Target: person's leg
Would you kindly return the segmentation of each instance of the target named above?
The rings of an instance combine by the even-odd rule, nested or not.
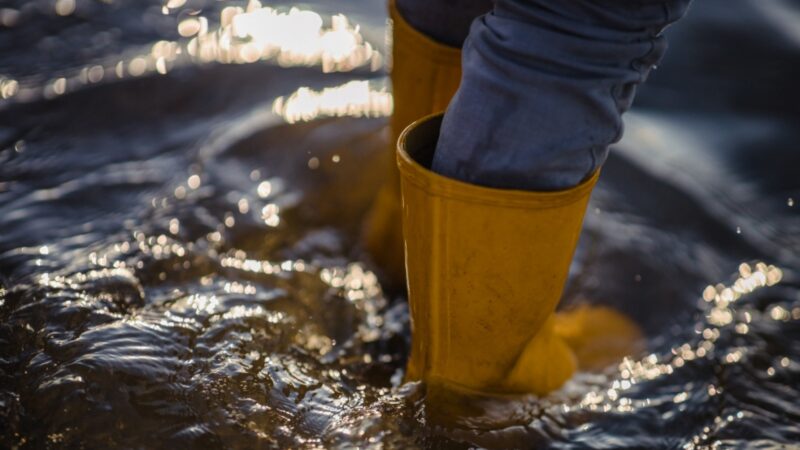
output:
[[[381,269],[384,285],[399,287],[404,283],[404,264],[400,209],[399,182],[394,162],[394,152],[399,134],[406,126],[426,115],[445,110],[458,86],[461,76],[461,45],[466,37],[470,22],[491,9],[491,0],[466,0],[458,2],[451,0],[390,0],[389,5],[390,16],[393,22],[392,65],[391,77],[394,100],[394,110],[391,120],[390,146],[391,164],[386,170],[386,183],[378,194],[365,220],[362,241],[371,258]]]
[[[446,109],[461,81],[461,47],[468,34],[471,22],[492,9],[492,0],[390,0],[389,7],[393,23],[392,58],[392,83],[394,102],[394,110],[391,121],[392,135],[391,147],[393,152],[398,137],[404,128],[425,115]]]
[[[489,393],[546,393],[561,386],[578,367],[596,367],[630,352],[640,340],[637,326],[611,309],[595,308],[556,314],[591,192],[610,144],[621,137],[623,112],[630,107],[635,91],[667,47],[660,30],[683,14],[690,0],[498,0],[493,12],[474,21],[464,47],[462,83],[444,116],[430,116],[406,129],[398,141],[409,299],[412,322],[412,347],[406,378],[456,390]],[[600,343],[606,338],[626,344],[617,348]]]
[[[494,10],[474,22],[463,50],[463,74],[460,87],[446,112],[432,167],[435,172],[467,182],[492,187],[531,190],[556,190],[574,186],[600,167],[606,158],[609,145],[619,140],[622,134],[622,114],[631,106],[636,90],[665,52],[666,42],[661,30],[686,12],[690,0],[634,0],[618,1],[596,0],[497,0]]]

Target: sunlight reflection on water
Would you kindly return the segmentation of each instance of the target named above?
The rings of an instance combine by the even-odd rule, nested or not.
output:
[[[380,52],[364,39],[358,26],[353,26],[343,13],[324,18],[312,10],[293,7],[285,11],[263,5],[257,0],[250,0],[245,7],[233,6],[225,7],[214,20],[218,27],[210,30],[210,19],[200,14],[178,19],[176,26],[178,33],[189,40],[176,41],[162,40],[153,43],[149,50],[118,61],[99,61],[41,84],[29,84],[0,74],[0,108],[7,101],[31,102],[41,97],[53,98],[88,85],[111,79],[137,78],[152,73],[164,75],[175,68],[191,64],[219,63],[226,64],[249,64],[259,62],[271,62],[283,67],[312,66],[319,67],[324,73],[347,72],[363,67],[372,72],[384,69],[384,59]],[[164,6],[162,12],[168,16],[183,7],[185,3],[173,1]],[[75,1],[69,4],[56,4],[60,16],[69,16],[75,9]],[[10,16],[11,9],[3,9],[0,17]]]

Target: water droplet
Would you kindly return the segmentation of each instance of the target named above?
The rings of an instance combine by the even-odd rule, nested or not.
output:
[[[238,205],[239,212],[242,214],[247,214],[249,211],[249,203],[247,199],[243,198],[241,198],[238,202],[237,207]]]
[[[186,2],[186,0],[168,0],[164,6],[171,9],[176,9],[182,7]]]
[[[737,226],[736,229],[736,234],[741,234],[742,232],[741,227]]]
[[[183,186],[179,186],[175,189],[174,194],[177,199],[181,199],[185,198],[186,194],[186,190]]]
[[[94,83],[101,81],[105,73],[105,69],[101,65],[96,65],[89,68],[87,74],[87,78],[89,82]]]
[[[167,70],[166,61],[164,57],[158,57],[156,61],[156,69],[158,73],[163,75],[167,73]]]
[[[63,16],[67,16],[73,13],[76,7],[75,0],[57,0],[55,4],[55,11],[58,15]]]
[[[197,175],[192,175],[188,178],[187,183],[189,188],[194,190],[195,189],[199,188],[201,180],[199,176]]]
[[[3,80],[3,77],[0,77],[0,97],[5,99],[10,98],[16,95],[19,90],[19,85],[17,81],[12,79],[7,79]]]
[[[178,31],[181,36],[186,37],[190,37],[194,35],[199,33],[202,27],[201,18],[191,17],[180,22],[178,26]]]
[[[309,159],[308,163],[308,167],[313,170],[318,168],[319,166],[319,160],[317,157],[313,157]]]
[[[276,227],[280,222],[279,211],[279,207],[275,204],[270,203],[266,205],[262,210],[262,219],[264,220],[265,224],[271,227]]]
[[[53,92],[57,95],[61,95],[65,93],[67,85],[67,79],[62,77],[57,79],[52,83],[51,87]]]
[[[790,197],[787,200],[787,204],[789,207],[793,207],[794,205],[794,199]]]
[[[9,8],[2,8],[0,11],[0,25],[7,27],[11,27],[15,25],[18,21],[20,16],[20,12],[16,10]]]
[[[788,320],[790,316],[789,311],[781,306],[774,306],[770,311],[770,316],[773,320],[780,321],[784,321]]]
[[[268,181],[263,181],[258,185],[257,190],[258,196],[261,198],[265,198],[269,196],[271,192],[272,188],[271,183]]]

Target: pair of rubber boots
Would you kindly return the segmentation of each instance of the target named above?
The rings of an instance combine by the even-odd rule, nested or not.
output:
[[[542,395],[560,387],[579,368],[599,368],[630,351],[641,336],[637,327],[621,314],[604,307],[586,307],[555,314],[580,232],[590,193],[597,180],[598,172],[575,188],[552,192],[533,192],[482,187],[441,176],[428,169],[438,137],[442,114],[430,114],[445,110],[460,81],[460,50],[442,45],[413,29],[400,15],[392,1],[389,11],[393,20],[393,61],[392,78],[395,108],[391,123],[393,143],[397,143],[397,166],[373,205],[365,226],[365,246],[390,278],[402,279],[405,267],[412,324],[412,348],[406,376],[407,381],[425,381],[429,386],[485,394],[532,393]]]

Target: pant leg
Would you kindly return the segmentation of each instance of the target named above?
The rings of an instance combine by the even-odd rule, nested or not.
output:
[[[576,185],[605,162],[609,145],[620,140],[623,131],[622,114],[630,108],[636,89],[663,55],[667,46],[662,30],[685,13],[691,0],[497,0],[493,11],[474,21],[464,46],[462,60],[463,74],[461,84],[445,115],[432,169],[447,176],[490,187],[535,190],[563,189]]]
[[[470,25],[474,19],[490,11],[493,5],[493,0],[396,0],[397,7],[403,18],[417,30],[440,43],[459,48],[462,46],[469,32]]]

